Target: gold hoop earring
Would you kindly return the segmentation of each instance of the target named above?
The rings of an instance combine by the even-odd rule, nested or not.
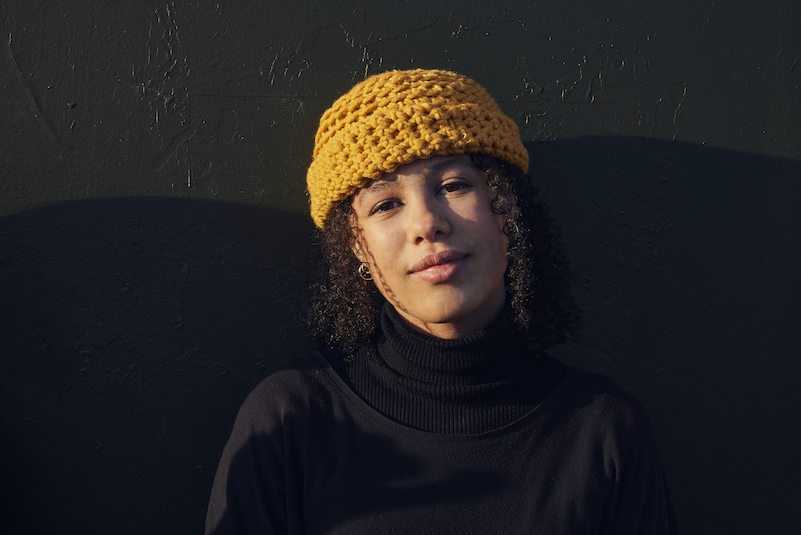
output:
[[[369,270],[369,266],[365,263],[361,263],[358,269],[358,273],[362,279],[366,281],[370,281],[373,279],[372,275]]]

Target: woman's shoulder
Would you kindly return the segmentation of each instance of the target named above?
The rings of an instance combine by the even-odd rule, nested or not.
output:
[[[325,360],[318,351],[313,351],[303,355],[288,357],[273,367],[259,383],[253,391],[268,390],[279,388],[290,388],[298,384],[305,384],[325,373]]]
[[[241,408],[239,417],[254,420],[264,420],[277,417],[282,418],[289,414],[305,411],[314,406],[329,403],[334,389],[327,368],[325,360],[317,351],[306,355],[287,358],[271,370],[255,387],[248,395]]]
[[[571,367],[554,395],[552,410],[559,414],[564,425],[584,433],[603,435],[607,436],[612,435],[622,438],[626,437],[652,440],[653,432],[651,421],[641,402],[630,392],[606,376]]]
[[[604,375],[597,373],[570,366],[569,373],[570,379],[574,383],[573,388],[595,403],[604,405],[608,404],[613,406],[635,410],[641,410],[641,404],[633,394],[627,389],[620,385],[620,383]]]

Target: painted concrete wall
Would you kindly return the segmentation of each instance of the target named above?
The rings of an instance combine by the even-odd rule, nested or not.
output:
[[[315,270],[303,183],[318,117],[334,99],[366,75],[392,68],[451,68],[481,81],[519,125],[532,155],[532,174],[563,229],[567,250],[579,274],[574,291],[585,312],[584,340],[558,349],[559,358],[607,374],[639,396],[654,418],[680,523],[688,534],[798,533],[801,529],[801,214],[801,4],[792,0],[743,1],[651,0],[444,2],[404,1],[210,2],[30,2],[7,0],[0,4],[0,395],[0,497],[3,533],[199,533],[214,471],[238,404],[273,364],[306,351],[302,297]]]

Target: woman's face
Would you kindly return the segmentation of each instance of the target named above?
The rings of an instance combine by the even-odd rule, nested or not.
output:
[[[466,336],[487,326],[499,313],[505,301],[504,275],[506,268],[507,239],[502,230],[504,219],[491,211],[492,190],[486,185],[487,175],[472,163],[468,155],[438,156],[410,163],[373,181],[353,195],[354,220],[361,232],[353,248],[359,260],[368,264],[375,284],[400,315],[415,329],[441,338],[454,338]]]

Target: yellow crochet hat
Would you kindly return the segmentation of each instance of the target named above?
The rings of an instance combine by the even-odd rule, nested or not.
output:
[[[307,186],[311,202],[311,216],[320,229],[338,203],[385,172],[390,172],[407,163],[437,155],[481,152],[501,159],[518,167],[525,173],[528,168],[528,155],[514,121],[504,114],[486,90],[473,80],[449,71],[416,69],[407,71],[391,71],[369,77],[337,100],[322,116],[315,140],[313,159],[307,174]]]

